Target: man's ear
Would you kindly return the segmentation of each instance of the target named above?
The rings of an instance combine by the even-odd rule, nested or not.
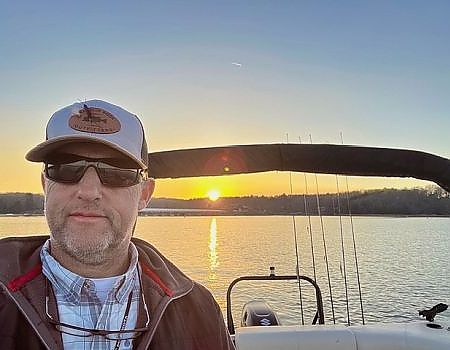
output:
[[[154,191],[155,186],[155,182],[154,179],[150,178],[142,183],[142,189],[141,196],[139,202],[138,209],[140,210],[146,207],[147,207],[148,204]]]

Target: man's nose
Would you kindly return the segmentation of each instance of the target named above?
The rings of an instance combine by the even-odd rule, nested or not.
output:
[[[94,200],[102,198],[102,192],[103,186],[97,172],[93,167],[89,167],[81,179],[78,184],[78,198],[91,201]]]

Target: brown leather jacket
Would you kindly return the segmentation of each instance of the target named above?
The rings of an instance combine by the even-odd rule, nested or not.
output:
[[[224,323],[222,314],[219,307],[208,290],[190,279],[165,258],[152,246],[143,240],[132,238],[139,252],[139,261],[143,271],[142,280],[145,296],[151,317],[150,329],[134,341],[134,349],[172,350],[174,349],[199,350],[235,349]],[[46,349],[50,350],[63,349],[61,335],[45,318],[45,276],[41,273],[40,249],[48,236],[35,236],[31,237],[13,237],[0,240],[0,350],[17,349]]]

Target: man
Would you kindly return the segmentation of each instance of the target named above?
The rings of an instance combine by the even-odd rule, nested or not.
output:
[[[232,349],[233,345],[226,329],[220,309],[210,293],[202,286],[192,281],[148,243],[132,237],[139,210],[147,206],[154,189],[154,181],[147,178],[148,158],[146,141],[142,124],[136,116],[119,107],[100,100],[93,100],[67,106],[53,114],[46,127],[46,140],[27,153],[26,158],[31,161],[44,163],[42,182],[45,198],[45,213],[51,236],[8,238],[0,240],[0,349],[172,349]]]

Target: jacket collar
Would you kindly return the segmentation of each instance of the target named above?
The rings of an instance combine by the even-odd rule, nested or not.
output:
[[[8,289],[13,292],[19,290],[25,285],[36,277],[41,274],[41,267],[39,253],[48,236],[29,236],[27,237],[9,237],[0,240],[0,265],[3,267],[0,272],[0,281],[7,285]],[[139,259],[143,272],[160,290],[162,295],[166,295],[175,298],[184,294],[193,288],[193,281],[182,272],[172,263],[168,260],[153,246],[145,241],[138,238],[131,238],[138,250]]]
[[[153,246],[147,242],[138,238],[131,239],[138,249],[139,257],[139,261],[144,275],[151,279],[161,290],[162,294],[166,295],[172,298],[176,298],[184,294],[192,289],[194,282],[180,270],[171,262],[167,259]]]
[[[60,348],[61,340],[60,334],[56,330],[48,328],[46,322],[41,321],[45,319],[44,298],[45,278],[41,271],[40,249],[49,236],[29,236],[27,237],[11,237],[0,240],[0,266],[5,267],[0,270],[0,284],[6,288],[14,301],[25,314],[33,327],[46,344],[58,344],[56,348]],[[138,339],[142,347],[150,343],[164,312],[171,301],[187,294],[194,288],[194,282],[169,261],[152,245],[138,238],[132,239],[138,250],[139,260],[143,272],[142,281],[151,318],[150,331]]]

